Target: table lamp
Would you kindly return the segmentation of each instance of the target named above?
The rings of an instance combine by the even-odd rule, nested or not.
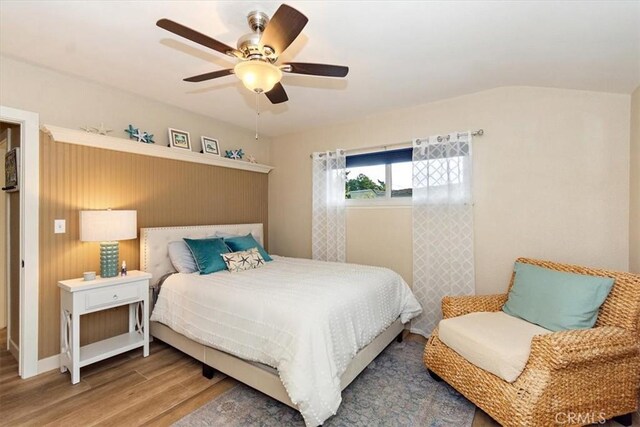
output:
[[[80,211],[80,240],[87,242],[100,242],[100,265],[101,277],[107,278],[117,276],[119,271],[118,267],[119,257],[119,240],[137,239],[137,211],[133,210],[92,210],[92,211]]]

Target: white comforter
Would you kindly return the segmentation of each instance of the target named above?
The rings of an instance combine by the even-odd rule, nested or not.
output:
[[[249,360],[275,367],[293,403],[297,405],[308,426],[319,425],[336,413],[341,401],[340,377],[355,354],[398,318],[404,323],[421,313],[421,307],[405,282],[397,273],[385,268],[278,257],[261,268],[235,273],[224,271],[208,275],[190,274],[176,274],[168,278],[163,285],[151,318],[196,341]]]

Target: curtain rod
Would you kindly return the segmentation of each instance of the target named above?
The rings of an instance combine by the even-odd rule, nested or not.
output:
[[[356,154],[363,154],[370,151],[378,149],[387,149],[393,147],[412,145],[413,141],[407,141],[403,142],[390,144],[381,145],[363,148],[361,149],[345,150],[345,152],[351,155]],[[484,136],[484,129],[479,129],[471,132],[471,136]],[[439,143],[450,138],[446,136],[439,135],[437,139]],[[457,137],[464,135],[461,133],[457,133]],[[314,154],[310,154],[310,158],[312,158]]]

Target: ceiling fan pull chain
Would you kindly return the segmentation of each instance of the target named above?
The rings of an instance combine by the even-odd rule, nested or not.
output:
[[[257,140],[259,139],[258,128],[258,122],[260,113],[259,112],[259,95],[260,95],[257,91],[256,93],[256,119],[255,126],[256,130],[255,139]]]

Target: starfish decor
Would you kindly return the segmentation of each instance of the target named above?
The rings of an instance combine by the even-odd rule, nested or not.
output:
[[[154,135],[146,132],[141,131],[137,128],[134,127],[130,124],[124,131],[129,134],[130,139],[134,139],[139,142],[148,143],[152,143],[156,142],[153,139]]]
[[[242,149],[238,149],[234,150],[225,150],[225,157],[230,159],[239,160],[243,158],[244,153]]]
[[[138,129],[134,128],[131,124],[129,124],[128,129],[123,130],[130,135],[128,136],[132,139],[134,138],[134,134],[138,133]]]
[[[108,128],[103,124],[105,123],[100,123],[99,127],[91,127],[92,130],[101,135],[107,135],[108,133],[113,131],[113,130]]]
[[[132,135],[129,137],[132,139],[137,139],[138,142],[146,142],[146,133],[144,132],[142,132],[137,129],[136,128],[136,132]]]
[[[98,127],[88,126],[83,126],[79,128],[89,133],[96,133],[102,135],[106,135],[110,132],[112,132],[112,129],[107,128],[104,124],[105,123],[101,123]]]

